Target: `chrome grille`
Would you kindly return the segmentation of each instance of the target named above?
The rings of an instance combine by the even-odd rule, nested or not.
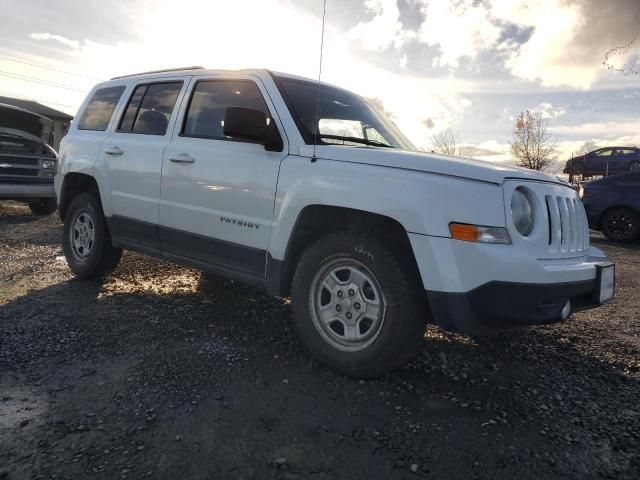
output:
[[[29,165],[38,166],[41,159],[40,157],[28,157],[8,156],[0,156],[0,164],[23,165]],[[52,161],[55,158],[51,158]]]
[[[0,155],[0,175],[3,176],[16,178],[17,177],[38,177],[40,174],[40,164],[41,160],[54,160],[54,158],[33,157],[9,155]]]
[[[548,237],[549,249],[551,253],[578,253],[587,250],[589,246],[589,234],[586,215],[582,203],[574,196],[568,196],[546,195],[545,200],[548,216],[548,223],[549,235]]]
[[[0,164],[0,175],[4,175],[27,176],[38,176],[39,172],[38,169],[19,168],[8,166],[4,166]]]

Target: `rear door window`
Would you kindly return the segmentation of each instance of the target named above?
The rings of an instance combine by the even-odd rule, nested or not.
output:
[[[84,110],[78,122],[78,130],[88,130],[103,131],[107,129],[112,115],[125,89],[125,86],[114,86],[100,89],[96,91]]]
[[[604,149],[595,153],[596,156],[601,157],[608,157],[612,155],[613,153],[613,149]]]
[[[182,87],[183,82],[167,82],[163,83],[143,84],[136,87],[123,114],[118,131],[126,133],[133,133],[153,135],[166,135],[168,124],[178,96]]]

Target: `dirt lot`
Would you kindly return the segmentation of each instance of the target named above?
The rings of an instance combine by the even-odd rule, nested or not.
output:
[[[291,334],[288,303],[244,286],[134,254],[126,254],[114,275],[102,282],[73,280],[64,261],[60,244],[61,226],[57,217],[33,217],[24,206],[4,202],[0,210],[0,479],[47,478],[285,479],[400,478],[639,478],[640,466],[640,248],[613,246],[596,237],[592,239],[618,264],[617,299],[597,310],[578,314],[567,324],[514,332],[481,341],[429,329],[420,357],[401,371],[375,381],[355,381],[331,373],[310,361]]]

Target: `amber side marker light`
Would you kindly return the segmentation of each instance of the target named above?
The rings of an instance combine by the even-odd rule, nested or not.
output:
[[[484,243],[510,244],[511,240],[508,233],[505,228],[499,227],[491,227],[457,223],[450,223],[449,227],[451,235],[451,238],[462,241]]]

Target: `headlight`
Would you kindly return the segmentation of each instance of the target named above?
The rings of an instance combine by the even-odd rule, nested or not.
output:
[[[42,163],[42,168],[45,169],[54,169],[55,167],[55,161],[51,160],[44,160]]]
[[[513,222],[516,229],[520,234],[526,237],[530,234],[533,229],[534,223],[534,213],[532,204],[524,190],[519,188],[514,191],[511,202],[511,210]]]

